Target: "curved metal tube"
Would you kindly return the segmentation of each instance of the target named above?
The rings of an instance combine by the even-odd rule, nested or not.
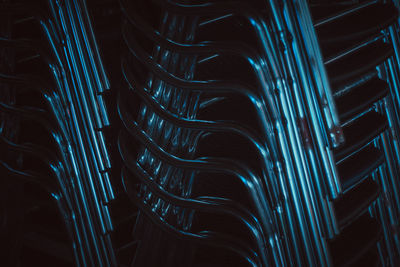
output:
[[[225,198],[209,197],[205,196],[194,199],[180,197],[170,193],[157,183],[155,181],[138,163],[134,164],[131,163],[136,161],[127,153],[121,153],[125,164],[130,171],[134,173],[137,178],[152,190],[151,192],[165,201],[177,206],[184,208],[188,208],[210,213],[218,213],[232,216],[241,222],[249,231],[253,241],[257,245],[259,256],[262,258],[263,266],[268,266],[267,262],[264,237],[262,233],[263,231],[256,217],[250,213],[247,209],[236,202]],[[125,174],[123,176],[125,187],[130,186],[130,181],[126,177],[126,171],[124,167],[121,171]],[[121,150],[126,148],[120,148]]]
[[[140,210],[144,212],[151,220],[155,224],[165,231],[172,234],[177,237],[181,239],[199,243],[201,244],[228,249],[236,253],[245,259],[251,266],[256,267],[260,267],[262,266],[258,259],[257,253],[247,247],[243,247],[241,241],[228,235],[206,231],[204,231],[197,233],[192,233],[178,229],[171,225],[158,215],[154,214],[151,210],[138,196],[134,189],[127,187],[126,190],[128,190],[128,195],[130,199],[134,204],[138,206]]]
[[[269,235],[273,233],[270,228],[272,223],[272,218],[268,211],[270,210],[268,202],[265,198],[264,192],[258,178],[247,168],[231,160],[219,158],[203,158],[195,160],[189,160],[180,158],[169,154],[155,143],[144,131],[139,128],[137,124],[129,114],[123,113],[119,110],[120,117],[129,133],[136,138],[147,148],[154,154],[158,156],[162,160],[172,165],[183,168],[207,171],[214,171],[232,174],[244,185],[253,199],[255,207],[258,212],[265,230]],[[120,147],[127,144],[126,139],[120,136],[119,141],[119,147]],[[121,142],[125,143],[122,145]]]

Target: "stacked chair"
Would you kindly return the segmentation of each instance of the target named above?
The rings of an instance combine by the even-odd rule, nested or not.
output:
[[[5,266],[119,266],[123,267],[326,266],[399,266],[400,250],[399,230],[400,212],[400,60],[399,1],[359,0],[252,0],[244,1],[222,0],[194,1],[166,0],[74,0],[8,1],[0,2],[0,110],[1,236]]]
[[[122,176],[128,195],[141,211],[134,231],[139,243],[133,265],[144,266],[188,266],[192,264],[226,266],[237,264],[254,266],[289,265],[286,261],[296,259],[294,248],[285,248],[294,238],[298,242],[293,221],[302,219],[292,217],[294,207],[282,201],[290,186],[296,191],[294,172],[292,155],[283,155],[289,151],[287,131],[282,123],[280,109],[276,104],[271,83],[270,70],[264,58],[265,50],[262,43],[267,37],[257,28],[262,26],[261,14],[257,14],[257,4],[213,3],[209,6],[187,6],[159,1],[138,1],[134,2],[120,1],[126,18],[121,29],[127,52],[122,57],[122,69],[127,85],[119,91],[118,109],[124,128],[118,139],[119,148],[124,164]],[[181,241],[161,242],[166,238],[159,228]],[[158,246],[154,247],[154,239],[160,240]],[[215,257],[208,256],[216,254],[214,247],[220,247]],[[148,257],[149,250],[157,256]],[[281,179],[284,189],[278,183]],[[240,75],[232,76],[233,71]],[[287,148],[284,152],[280,146]]]
[[[315,185],[315,195],[323,198],[318,212],[324,240],[327,244],[327,262],[333,266],[398,266],[398,192],[399,188],[398,125],[398,64],[396,51],[398,47],[397,36],[398,11],[392,1],[309,1],[286,1],[277,8],[276,21],[281,30],[292,37],[283,41],[287,50],[286,66],[298,71],[294,77],[297,83],[316,92],[314,100],[320,126],[315,123],[310,127],[309,138],[314,140],[314,151],[320,167],[326,162],[332,168],[325,168],[311,179]],[[325,115],[324,109],[328,109],[330,105],[335,107],[339,121],[344,140],[342,144],[334,143],[339,138],[319,138],[319,132],[332,132],[330,125],[331,117]],[[321,84],[327,92],[317,94]],[[323,150],[317,151],[320,146],[328,149],[323,156]],[[308,118],[314,118],[311,109]],[[308,105],[314,102],[307,100]]]
[[[2,92],[1,111],[2,116],[1,153],[1,170],[2,184],[6,185],[2,190],[4,210],[2,216],[5,222],[4,254],[5,266],[115,266],[116,262],[110,234],[113,228],[107,204],[115,198],[109,176],[111,163],[102,131],[110,125],[102,93],[109,89],[109,82],[102,64],[85,2],[81,1],[1,1],[2,26],[1,47],[3,53],[1,79]]]
[[[120,2],[125,17],[122,32],[127,51],[122,58],[122,71],[128,86],[121,89],[118,101],[118,111],[125,128],[119,136],[119,148],[124,164],[122,178],[128,195],[144,215],[139,214],[135,232],[139,243],[133,265],[144,266],[177,266],[177,257],[182,260],[181,266],[188,266],[190,261],[229,266],[239,261],[220,252],[218,257],[206,258],[203,247],[191,257],[184,252],[188,244],[179,249],[186,257],[175,256],[166,263],[164,253],[175,255],[176,248],[162,241],[164,237],[158,232],[159,228],[181,240],[210,247],[224,243],[224,247],[250,266],[286,266],[327,264],[328,247],[318,215],[320,203],[315,202],[310,177],[300,124],[305,132],[308,126],[306,119],[297,117],[290,75],[285,67],[285,58],[276,52],[281,49],[276,33],[278,26],[273,15],[276,10],[262,2],[254,1],[248,3],[227,1],[198,4],[155,1]],[[338,140],[341,136],[339,125],[330,124]],[[147,254],[151,246],[158,256],[150,258]],[[159,240],[160,246],[154,248],[153,234]],[[214,220],[210,220],[210,212],[218,213]],[[212,210],[216,200],[220,203],[218,209]],[[231,215],[237,218],[238,223],[232,223]],[[201,204],[195,201],[201,199]]]
[[[125,128],[119,136],[119,147],[124,163],[122,178],[129,197],[140,209],[134,235],[139,240],[133,266],[177,265],[179,257],[183,266],[190,266],[190,261],[232,265],[221,253],[211,259],[203,255],[204,248],[176,248],[162,241],[168,234],[189,243],[213,246],[202,233],[213,230],[214,236],[232,240],[223,247],[234,251],[251,266],[396,266],[398,257],[398,121],[398,34],[397,27],[398,11],[390,1],[308,1],[185,2],[155,0],[130,2],[120,0],[125,19],[121,30],[127,51],[122,58],[122,71],[127,84],[120,92],[118,109]],[[252,235],[240,233],[246,229],[224,219],[233,207],[221,201],[218,216],[201,218],[209,211],[211,197],[235,203],[236,212],[244,207],[261,225],[252,228],[247,222],[247,231],[263,235],[264,240],[257,239],[245,246],[254,258],[235,248],[233,237],[244,240]],[[260,194],[252,190],[246,199],[244,189],[235,184],[235,175],[253,188],[260,188]],[[255,179],[244,180],[236,164]],[[154,247],[148,235],[155,235],[161,245]],[[147,253],[150,247],[160,256],[150,258]],[[177,250],[186,255],[167,258],[164,253],[175,255]],[[203,207],[196,202],[197,198],[205,199]],[[197,252],[189,256],[185,249]],[[245,223],[243,215],[235,217]]]

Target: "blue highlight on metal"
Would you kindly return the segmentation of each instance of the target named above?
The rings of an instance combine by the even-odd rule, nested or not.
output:
[[[350,227],[369,220],[381,230],[384,238],[373,243],[381,260],[394,264],[400,256],[400,237],[391,230],[399,228],[400,208],[400,157],[399,30],[398,19],[384,23],[367,37],[356,31],[353,36],[341,36],[333,30],[335,24],[347,18],[362,19],[362,12],[371,6],[382,9],[394,7],[391,2],[380,3],[376,1],[356,4],[320,20],[312,18],[326,4],[301,0],[233,2],[219,1],[197,4],[168,0],[151,0],[144,6],[138,1],[119,0],[123,21],[121,25],[123,48],[115,54],[121,58],[122,88],[117,88],[116,109],[122,128],[115,140],[121,159],[111,159],[104,130],[114,126],[106,107],[104,96],[111,86],[102,62],[85,0],[48,0],[51,13],[44,16],[33,10],[34,20],[47,39],[49,51],[33,40],[1,38],[0,45],[17,49],[33,49],[43,60],[52,80],[24,75],[0,75],[0,81],[40,92],[51,112],[33,107],[19,107],[9,103],[0,103],[1,113],[18,115],[20,124],[31,119],[45,128],[55,148],[21,143],[1,135],[0,145],[25,157],[36,157],[52,175],[20,169],[6,161],[0,160],[1,170],[20,179],[42,185],[59,207],[72,244],[76,266],[118,266],[118,254],[111,238],[115,228],[109,205],[118,200],[114,184],[121,183],[122,191],[139,210],[135,227],[150,237],[141,236],[141,246],[154,248],[154,255],[161,255],[162,241],[174,247],[173,238],[189,244],[227,250],[250,266],[335,266],[340,259],[340,242]],[[339,79],[335,65],[377,45],[390,52],[367,70]],[[350,97],[355,90],[373,85],[374,78],[389,89],[366,104]],[[375,155],[365,155],[370,150],[381,156],[379,166],[365,174],[359,165]],[[146,258],[150,252],[138,251],[133,263],[156,262]],[[236,221],[225,228],[212,221],[213,216]],[[122,162],[121,177],[113,177],[111,173],[115,160]],[[343,116],[346,100],[362,107]],[[320,30],[327,25],[331,27],[334,41],[325,39]],[[150,6],[160,10],[160,26],[152,20]],[[2,6],[17,12],[28,11],[30,6]],[[370,195],[357,194],[362,186],[370,190]],[[342,46],[344,51],[329,51]],[[168,240],[163,233],[173,236]]]
[[[248,99],[257,111],[257,120],[261,129],[239,132],[257,141],[253,144],[264,159],[262,167],[264,173],[250,180],[242,180],[251,188],[257,188],[260,180],[265,188],[250,193],[261,197],[252,200],[259,210],[256,216],[262,216],[263,211],[274,215],[269,219],[261,220],[267,229],[269,256],[275,266],[333,266],[329,241],[343,233],[336,212],[336,202],[349,193],[342,188],[343,174],[338,172],[337,165],[349,159],[337,160],[337,151],[343,148],[346,137],[341,127],[348,129],[354,122],[370,113],[360,113],[350,121],[340,121],[336,100],[326,65],[346,57],[378,40],[371,40],[326,61],[315,28],[323,24],[332,22],[368,6],[364,5],[350,12],[313,24],[309,2],[303,1],[268,1],[265,5],[266,16],[259,14],[251,3],[229,3],[186,4],[170,1],[153,0],[152,3],[159,6],[170,20],[163,35],[155,29],[151,28],[135,9],[135,5],[120,1],[127,20],[123,26],[124,39],[131,55],[136,60],[130,60],[128,55],[124,56],[123,71],[130,89],[142,99],[146,107],[150,107],[157,113],[157,117],[172,123],[177,127],[188,127],[210,131],[218,128],[222,131],[235,130],[244,127],[234,120],[230,128],[223,127],[228,123],[219,121],[190,120],[169,113],[168,101],[163,101],[161,93],[153,83],[142,87],[135,82],[141,79],[132,74],[135,68],[145,69],[152,78],[157,77],[161,87],[165,82],[179,90],[201,91],[200,99],[210,92],[218,93],[223,92],[225,99],[234,94],[239,94]],[[199,57],[198,64],[211,64],[227,55],[245,58],[255,77],[254,86],[242,86],[241,82],[219,81],[209,74],[202,80],[178,77],[175,72],[178,62],[173,57],[195,55]],[[199,24],[197,31],[214,24],[220,26],[233,18],[249,24],[248,30],[254,31],[254,41],[247,43],[241,39],[229,42],[203,32],[200,39],[195,42],[177,39],[171,28],[179,33],[178,18],[185,15],[198,19],[213,14]],[[140,143],[159,157],[165,160],[163,153],[173,153],[163,149],[165,145],[146,135],[146,130],[125,113],[126,108],[120,103],[120,115],[132,137],[140,139]],[[157,48],[157,53],[151,54],[140,45],[136,39],[149,39]],[[210,103],[217,107],[223,98],[204,101],[204,109]],[[153,213],[153,219],[169,224],[163,217]],[[150,209],[154,204],[147,198],[144,203]],[[146,164],[144,158],[138,156],[138,165]],[[120,146],[121,154],[123,145],[129,143],[127,137]],[[185,166],[177,162],[169,162],[178,167]],[[262,267],[272,263],[264,259]],[[366,145],[358,151],[353,151],[352,156],[363,150]],[[358,86],[362,85],[370,78],[365,78]],[[167,65],[168,57],[173,65]],[[192,165],[194,169],[202,165]],[[149,119],[149,123],[157,123]]]

